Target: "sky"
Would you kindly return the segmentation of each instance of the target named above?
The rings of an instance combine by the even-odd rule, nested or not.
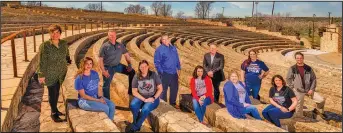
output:
[[[328,12],[332,12],[331,16],[338,17],[342,17],[342,2],[286,2],[282,2],[276,1],[274,9],[274,14],[280,12],[281,14],[289,12],[293,17],[311,17],[314,13],[318,17],[328,17]],[[240,17],[251,16],[252,10],[252,2],[225,2],[221,1],[219,2],[214,2],[212,11],[210,12],[210,16],[213,16],[218,13],[222,13],[224,6],[224,17]],[[108,11],[124,12],[122,11],[131,4],[138,4],[143,5],[147,9],[149,14],[153,14],[153,12],[150,8],[151,2],[144,2],[135,1],[131,2],[103,2],[104,8]],[[174,16],[180,11],[184,12],[186,16],[190,16],[194,17],[194,10],[197,2],[181,2],[175,1],[177,2],[165,2],[172,5],[173,15]],[[89,3],[100,3],[98,2],[42,2],[42,3],[52,7],[61,7],[63,8],[68,7],[83,8]],[[257,9],[259,13],[266,14],[271,14],[272,8],[272,2],[259,2]]]

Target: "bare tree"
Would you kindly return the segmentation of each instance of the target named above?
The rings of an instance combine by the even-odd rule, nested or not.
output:
[[[146,10],[145,7],[138,4],[136,5],[131,4],[126,8],[125,7],[124,12],[129,14],[133,13],[142,14],[146,14]]]
[[[100,3],[90,3],[86,5],[85,9],[90,10],[99,11],[104,10],[106,9],[102,8],[102,4]]]
[[[150,7],[154,13],[156,17],[157,16],[160,14],[160,10],[162,6],[162,2],[153,2],[151,6]]]
[[[290,12],[286,12],[285,17],[287,18],[291,16],[291,13]]]
[[[43,4],[39,1],[29,1],[25,4],[28,6],[42,6],[47,7],[47,5],[45,4]]]
[[[160,15],[164,16],[164,17],[168,16],[172,16],[171,4],[164,4],[166,3],[162,4],[162,5],[160,9]]]
[[[176,15],[175,18],[181,19],[185,19],[184,12],[183,11],[179,11]]]
[[[199,18],[204,19],[209,16],[210,12],[212,9],[212,3],[214,2],[201,1],[199,2],[198,2],[195,8],[195,15]]]
[[[223,14],[221,13],[217,13],[215,16],[216,19],[220,19],[224,18]]]

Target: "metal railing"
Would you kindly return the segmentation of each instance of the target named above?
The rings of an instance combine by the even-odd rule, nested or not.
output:
[[[30,29],[22,30],[18,31],[2,39],[1,40],[1,44],[6,43],[4,42],[10,41],[11,45],[12,56],[13,66],[14,77],[18,77],[17,67],[17,63],[16,46],[15,39],[20,39],[22,38],[17,38],[18,36],[22,37],[23,41],[24,53],[24,60],[25,62],[29,62],[28,57],[27,40],[28,34],[31,34],[33,39],[34,48],[33,49],[34,52],[37,52],[37,42],[36,35],[37,31],[41,31],[42,44],[45,40],[44,36],[47,30],[46,26],[38,26]],[[103,29],[105,25],[103,24],[105,23],[78,23],[72,24],[68,23],[68,24],[57,24],[61,26],[66,38],[68,35],[67,30],[68,32],[68,27],[71,27],[71,35],[73,35],[77,32],[74,30],[78,30],[78,34],[82,33],[81,32],[82,26],[84,26],[84,30],[86,33],[88,29],[89,31],[89,27],[87,30],[87,26],[91,25],[90,26],[90,31],[96,30],[92,28],[95,24],[97,30],[99,30],[100,25]],[[108,28],[109,30],[111,25],[113,29],[116,27],[126,27],[129,25],[125,23],[116,24],[114,23],[107,23],[107,30]],[[78,27],[74,27],[75,24]],[[64,25],[64,29],[63,26],[63,25]]]

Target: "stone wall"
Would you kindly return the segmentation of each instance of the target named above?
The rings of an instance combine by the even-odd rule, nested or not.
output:
[[[215,22],[207,20],[200,20],[190,19],[185,20],[188,22],[194,22],[199,23],[212,25],[221,26],[227,26],[227,24],[225,23],[219,22]]]
[[[321,51],[330,52],[337,52],[341,51],[341,44],[342,46],[341,40],[342,36],[341,35],[342,27],[338,27],[334,24],[332,24],[328,26],[327,31],[323,33],[323,35],[320,40],[320,49]]]
[[[7,110],[7,114],[5,118],[4,117],[4,121],[1,126],[1,131],[3,132],[7,132],[11,131],[15,117],[16,119],[18,115],[18,108],[19,104],[21,101],[22,96],[25,94],[28,83],[30,80],[30,79],[35,72],[37,68],[38,62],[38,56],[36,55],[31,61],[22,77],[20,82],[18,86],[14,95],[13,94],[12,102],[11,102],[9,107]]]
[[[342,27],[341,27],[339,28],[338,29],[338,53],[342,53]]]
[[[297,43],[300,43],[300,41],[303,41],[304,43],[305,48],[307,48],[311,49],[311,45],[309,41],[305,38],[300,38],[300,40],[297,39],[296,36],[281,35],[283,34],[280,32],[271,32],[267,30],[257,30],[256,27],[249,27],[246,25],[241,24],[241,22],[237,21],[238,22],[233,22],[233,26],[236,28],[243,30],[259,33],[265,34],[278,37],[286,39],[288,39]]]

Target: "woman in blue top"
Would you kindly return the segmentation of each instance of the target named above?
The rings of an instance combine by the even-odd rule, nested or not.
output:
[[[78,92],[78,104],[81,109],[91,111],[101,111],[105,112],[110,119],[113,120],[115,112],[115,104],[111,101],[103,96],[102,91],[98,91],[99,86],[98,86],[100,81],[98,73],[96,71],[92,70],[93,66],[93,62],[92,58],[88,57],[85,57],[85,58],[81,60],[80,67],[76,75],[75,84],[75,88]]]
[[[241,66],[241,81],[244,81],[244,83],[246,86],[246,87],[248,90],[249,95],[252,95],[253,98],[256,99],[260,100],[259,91],[260,91],[261,83],[262,79],[267,76],[268,72],[269,74],[269,69],[265,64],[263,61],[257,59],[257,52],[252,50],[250,51],[249,52],[248,59],[243,62]],[[252,94],[251,94],[250,90],[252,90]]]
[[[252,105],[249,97],[247,93],[247,90],[242,82],[238,80],[238,75],[236,72],[232,72],[230,75],[230,79],[229,81],[225,83],[223,90],[224,92],[225,104],[228,111],[232,116],[236,118],[240,118],[244,119],[247,117],[244,115],[249,114],[255,118],[255,119],[262,120],[262,118],[260,116],[256,107]]]

